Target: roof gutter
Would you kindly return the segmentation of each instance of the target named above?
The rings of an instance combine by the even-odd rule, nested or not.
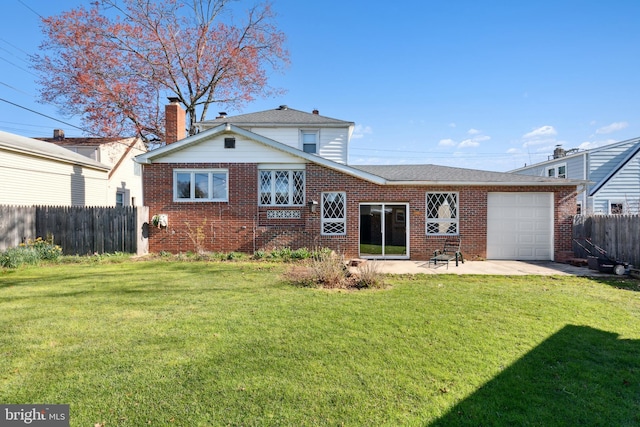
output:
[[[576,186],[588,184],[590,181],[576,180],[571,180],[555,182],[503,182],[489,181],[491,182],[467,181],[399,181],[385,180],[385,185],[416,186],[465,186],[482,187],[489,186],[512,187],[525,186],[529,187],[533,186],[538,187],[549,187]]]
[[[64,157],[29,149],[22,147],[15,147],[10,145],[6,145],[0,142],[0,149],[17,153],[51,160],[55,160],[72,165],[78,165],[92,169],[104,171],[109,171],[110,167],[98,162],[94,163],[81,161],[82,160],[72,160]]]

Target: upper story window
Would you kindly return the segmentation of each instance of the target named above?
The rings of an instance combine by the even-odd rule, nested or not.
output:
[[[174,183],[174,201],[217,202],[224,202],[228,201],[228,170],[224,169],[194,169],[192,170],[178,169],[173,173]]]
[[[458,193],[453,192],[451,193],[426,193],[426,235],[447,235],[452,234],[456,235],[459,233],[458,228],[459,219],[458,210]]]
[[[303,170],[259,170],[259,204],[263,206],[300,206],[304,205],[305,185],[305,176]]]
[[[317,154],[318,152],[319,130],[301,130],[301,138],[302,148],[304,152],[308,153]]]
[[[566,164],[560,164],[562,165],[558,165],[552,166],[547,168],[547,177],[567,178],[566,168],[567,170]]]

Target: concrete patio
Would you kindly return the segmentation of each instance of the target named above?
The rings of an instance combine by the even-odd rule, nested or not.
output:
[[[455,261],[449,263],[448,269],[446,264],[428,265],[428,261],[390,260],[379,261],[369,260],[365,263],[375,263],[380,272],[391,274],[458,274],[501,275],[563,275],[586,276],[613,276],[612,274],[600,273],[599,271],[577,266],[549,261],[534,261],[530,262],[503,260],[469,261],[461,262],[456,268]]]

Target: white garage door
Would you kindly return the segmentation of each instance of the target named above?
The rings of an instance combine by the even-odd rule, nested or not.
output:
[[[553,193],[517,193],[488,193],[487,228],[487,259],[532,260],[553,260]]]

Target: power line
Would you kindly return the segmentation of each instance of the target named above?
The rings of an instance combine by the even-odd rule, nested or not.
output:
[[[3,38],[0,38],[0,42],[1,41],[17,50],[21,51],[23,53],[28,56],[30,55],[30,54],[18,46],[15,45],[9,42]],[[19,57],[17,57],[23,61],[23,62],[27,63],[29,62]],[[10,52],[8,50],[4,49],[2,49],[8,52]],[[14,55],[12,56],[16,56],[16,57],[18,56]]]
[[[41,15],[32,8],[26,4],[21,0],[17,0],[17,1],[36,15],[40,17],[41,18],[43,18],[43,16]]]
[[[3,57],[0,57],[0,59],[21,70],[36,77],[40,77],[39,76],[32,72],[19,66]]]
[[[25,110],[52,120],[80,130],[84,132],[89,133],[93,135],[100,136],[88,130],[84,129],[72,124],[55,118],[39,112],[29,108],[23,106],[7,100],[3,98],[0,98],[0,102],[1,101],[14,106]]]

